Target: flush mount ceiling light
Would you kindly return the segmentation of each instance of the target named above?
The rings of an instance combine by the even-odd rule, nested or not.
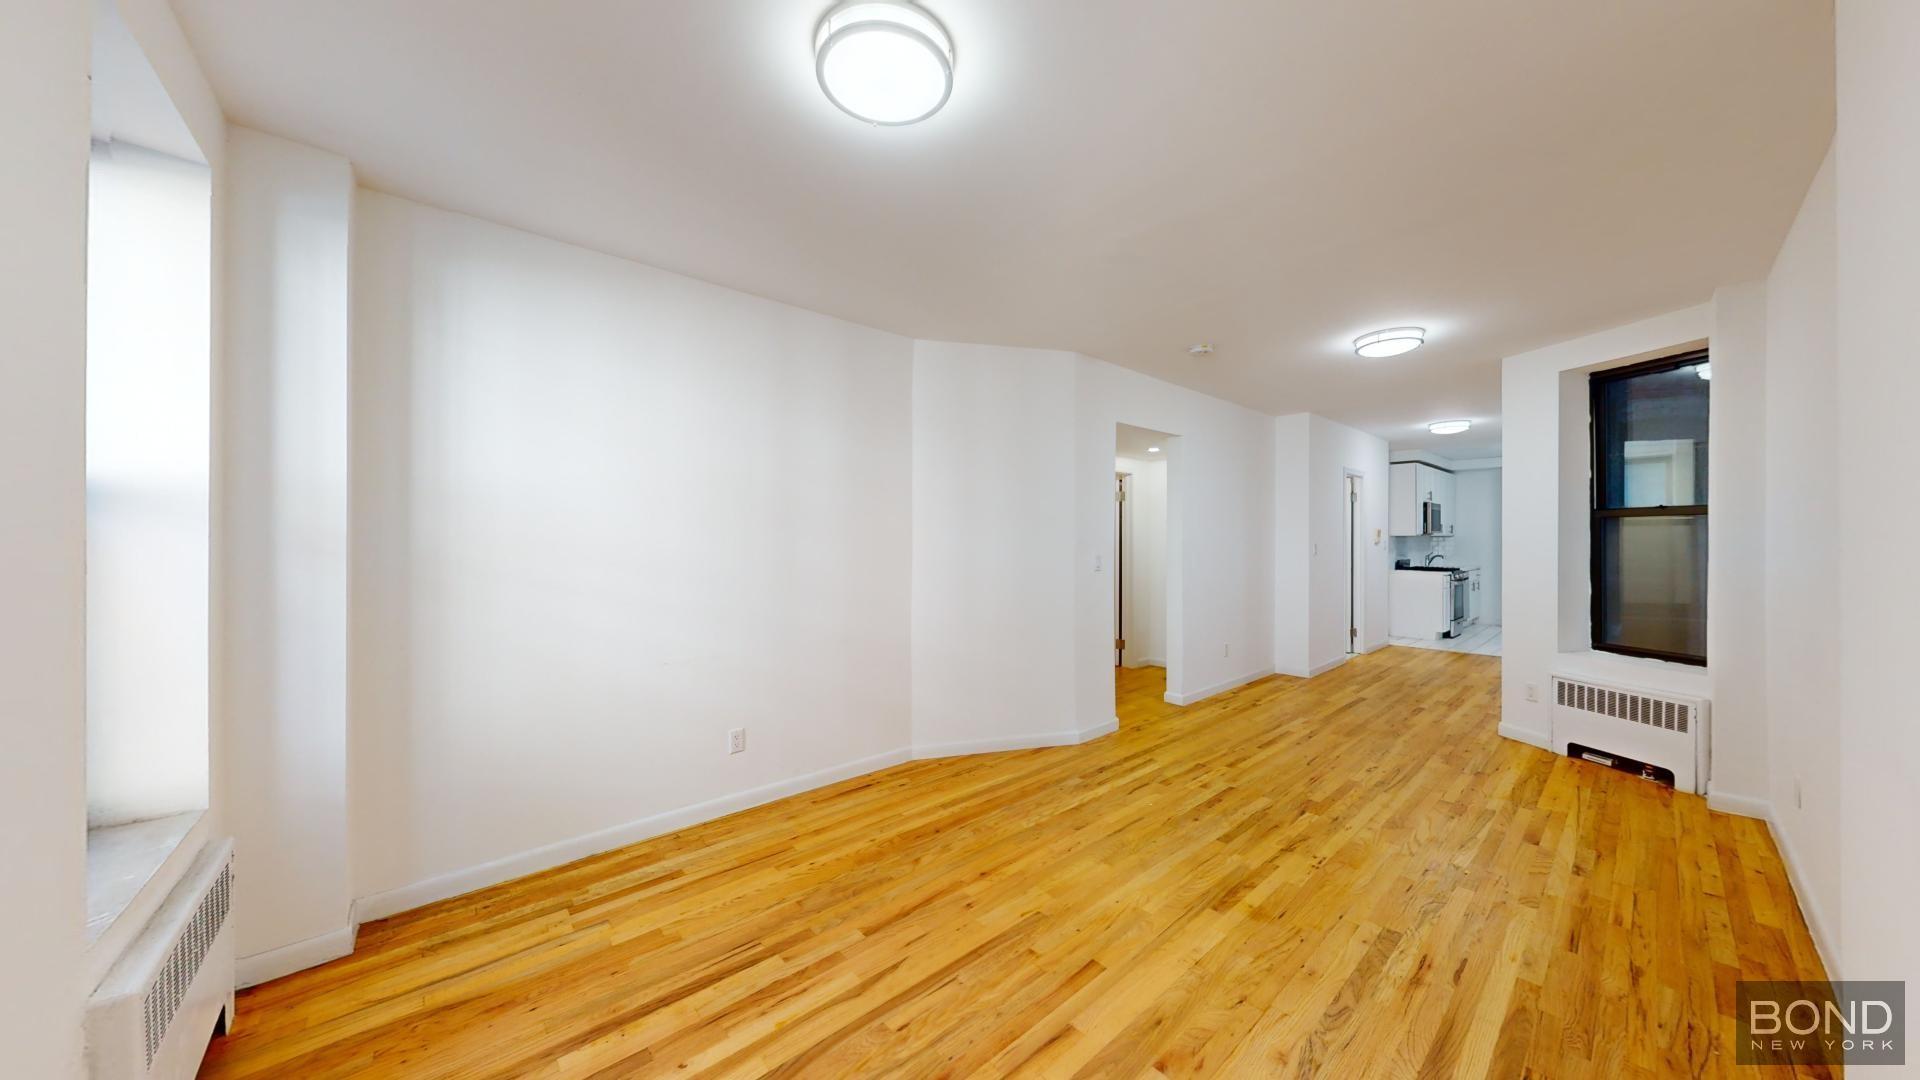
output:
[[[1420,327],[1397,327],[1372,332],[1356,338],[1353,343],[1355,352],[1361,357],[1376,358],[1396,356],[1420,347],[1424,342],[1426,330]]]
[[[906,0],[847,0],[831,9],[816,29],[816,75],[823,92],[837,107],[857,118],[876,125],[895,126],[918,123],[941,109],[951,94],[953,82],[953,48],[944,27],[928,13]]]
[[[1471,420],[1447,420],[1430,423],[1427,429],[1434,435],[1448,435],[1466,432],[1471,426]]]
[[[1189,347],[1188,351],[1191,356],[1198,357],[1202,357],[1210,355],[1214,353],[1215,349],[1214,345],[1210,343],[1198,343]]]
[[[1147,453],[1157,453],[1161,451],[1161,448],[1157,446],[1151,446],[1147,448]]]

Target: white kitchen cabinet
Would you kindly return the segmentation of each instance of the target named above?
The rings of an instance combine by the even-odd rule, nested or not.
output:
[[[1422,467],[1415,463],[1395,463],[1390,466],[1390,533],[1395,536],[1410,536],[1421,535],[1420,493],[1418,471]]]
[[[1391,573],[1390,594],[1390,632],[1392,636],[1404,638],[1437,638],[1445,636],[1451,629],[1451,579],[1447,573],[1410,570],[1396,570]]]
[[[1424,535],[1423,505],[1430,502],[1441,504],[1443,529],[1439,535],[1453,535],[1453,522],[1456,512],[1456,486],[1454,473],[1424,463],[1404,462],[1392,464],[1390,472],[1390,533],[1396,536],[1411,536]]]

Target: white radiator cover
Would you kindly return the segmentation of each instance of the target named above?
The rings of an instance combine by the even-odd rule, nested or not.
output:
[[[1554,672],[1551,677],[1550,718],[1553,750],[1564,755],[1573,743],[1671,769],[1676,790],[1705,795],[1708,781],[1709,702],[1703,698],[1610,683],[1572,674]]]
[[[197,1073],[209,1039],[223,1013],[232,1018],[235,958],[234,933],[230,916],[232,844],[230,838],[206,848],[89,999],[85,1024],[89,1076],[97,1080],[191,1080]]]

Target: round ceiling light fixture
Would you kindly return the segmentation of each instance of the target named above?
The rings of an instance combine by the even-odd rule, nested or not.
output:
[[[1147,447],[1147,453],[1157,453],[1161,451],[1161,447],[1157,446],[1151,446]]]
[[[1424,342],[1426,330],[1421,327],[1397,327],[1371,332],[1354,339],[1353,348],[1360,357],[1381,358],[1399,355],[1420,347]]]
[[[1471,420],[1446,420],[1431,423],[1427,426],[1430,433],[1437,435],[1449,435],[1463,433],[1471,428]]]
[[[950,98],[953,82],[953,52],[951,40],[943,26],[924,10],[905,0],[847,0],[833,7],[818,25],[815,41],[817,80],[829,100],[851,116],[876,125],[897,126],[915,123],[936,114]]]

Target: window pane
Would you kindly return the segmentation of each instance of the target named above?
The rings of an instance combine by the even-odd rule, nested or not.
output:
[[[1602,573],[1595,583],[1600,606],[1595,645],[1607,644],[1699,657],[1706,655],[1707,519],[1704,515],[1603,518],[1597,524]]]
[[[1700,364],[1595,383],[1595,417],[1600,485],[1598,507],[1604,509],[1706,504],[1708,500],[1708,409],[1710,382],[1699,375],[1706,362]]]

